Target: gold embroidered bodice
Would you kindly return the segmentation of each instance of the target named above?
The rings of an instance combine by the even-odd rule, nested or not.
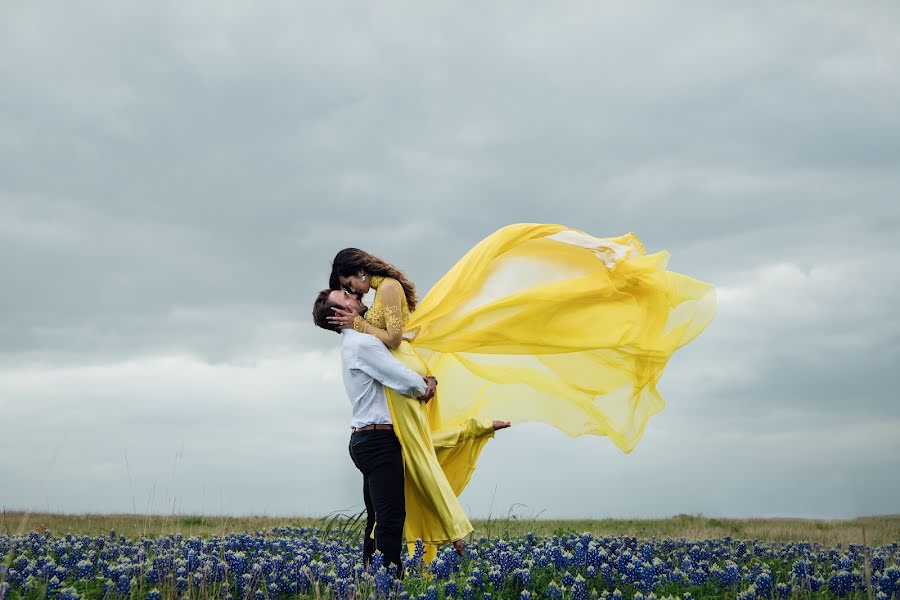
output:
[[[372,304],[365,315],[365,319],[369,324],[392,333],[398,331],[402,332],[410,317],[406,296],[401,287],[400,292],[400,306],[386,306],[383,302],[382,293],[383,289],[382,285],[387,278],[380,276],[372,276],[370,285],[377,290]],[[398,287],[400,283],[393,279],[387,279]]]

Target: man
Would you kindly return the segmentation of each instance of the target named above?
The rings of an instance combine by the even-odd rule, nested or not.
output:
[[[341,290],[322,290],[314,303],[313,318],[317,326],[340,333],[342,337],[342,370],[344,385],[352,405],[352,433],[349,448],[351,459],[363,475],[363,493],[367,516],[363,550],[363,559],[365,566],[376,549],[382,552],[385,565],[396,564],[398,576],[402,576],[401,547],[405,517],[404,470],[400,444],[394,433],[384,387],[392,388],[401,394],[427,402],[435,393],[437,382],[433,377],[423,378],[394,358],[378,338],[355,331],[352,327],[341,328],[327,321],[336,308],[354,310],[362,315],[366,308],[357,296]]]

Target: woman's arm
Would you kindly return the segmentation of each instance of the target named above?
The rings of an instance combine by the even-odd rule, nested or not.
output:
[[[385,319],[386,329],[378,328],[361,318],[353,323],[355,330],[373,335],[381,340],[388,349],[397,349],[402,341],[403,326],[402,317],[402,307],[403,289],[399,282],[387,277],[382,283],[379,289]]]

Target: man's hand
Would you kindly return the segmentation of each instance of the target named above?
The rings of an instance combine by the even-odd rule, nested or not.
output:
[[[424,377],[427,387],[425,394],[417,398],[419,400],[425,403],[427,403],[435,394],[437,386],[437,379],[431,376]]]

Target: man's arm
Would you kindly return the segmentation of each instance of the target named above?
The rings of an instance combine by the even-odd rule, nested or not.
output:
[[[404,395],[417,398],[425,395],[428,388],[427,382],[418,374],[404,365],[391,354],[379,339],[371,336],[366,336],[371,338],[360,345],[356,356],[358,368],[387,387],[391,388]]]

